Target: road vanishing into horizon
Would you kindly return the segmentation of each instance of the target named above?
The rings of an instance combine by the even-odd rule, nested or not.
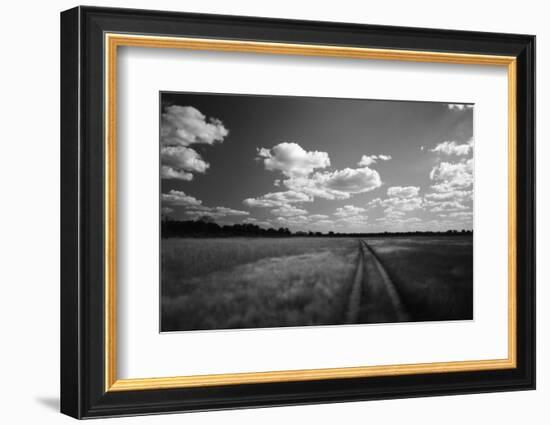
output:
[[[359,239],[359,254],[356,268],[350,292],[346,314],[346,323],[350,324],[357,323],[385,323],[410,321],[411,318],[404,305],[397,289],[384,267],[376,256],[371,246],[365,240]]]

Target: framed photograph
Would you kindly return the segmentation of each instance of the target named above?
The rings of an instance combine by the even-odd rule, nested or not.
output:
[[[535,36],[87,7],[78,7],[61,13],[61,189],[62,193],[61,360],[61,412],[80,418],[535,389],[535,134]]]

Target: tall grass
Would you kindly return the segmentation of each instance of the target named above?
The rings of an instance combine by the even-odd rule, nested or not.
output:
[[[358,254],[357,241],[352,239],[296,238],[233,238],[229,239],[175,239],[163,240],[162,253],[162,327],[163,331],[212,329],[300,326],[343,323],[347,298]]]
[[[447,237],[380,238],[366,239],[385,268],[400,294],[403,301],[414,321],[435,320],[464,320],[473,318],[473,239],[470,235]]]
[[[353,238],[293,238],[166,239],[162,241],[161,325],[163,331],[250,328],[340,324],[344,323],[352,279],[359,255],[358,240]],[[471,235],[450,237],[366,238],[390,276],[413,320],[464,320],[473,318],[473,247]]]

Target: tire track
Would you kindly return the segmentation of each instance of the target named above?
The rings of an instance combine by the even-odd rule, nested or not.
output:
[[[365,257],[364,261],[370,264],[369,271],[365,277],[365,283],[367,287],[365,291],[365,297],[369,295],[378,297],[375,301],[377,308],[373,315],[380,321],[385,322],[398,322],[409,321],[410,317],[402,301],[398,291],[384,267],[376,256],[372,248],[363,240],[361,240]]]
[[[360,306],[362,295],[362,291],[364,276],[364,247],[360,240],[359,243],[359,252],[357,264],[349,297],[347,306],[345,323],[350,324],[357,323],[359,318]]]
[[[345,320],[347,324],[356,323],[385,323],[409,321],[410,317],[402,301],[396,286],[391,280],[386,270],[376,256],[372,248],[363,240],[359,240],[359,253],[357,265],[348,301]]]

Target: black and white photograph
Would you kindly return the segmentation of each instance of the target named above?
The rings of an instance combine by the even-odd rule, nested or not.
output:
[[[160,96],[161,258],[161,331],[179,331],[460,320],[473,320],[473,104],[309,97],[162,92]]]
[[[548,286],[535,284],[549,271],[535,261],[550,227],[544,211],[549,197],[537,197],[536,181],[548,167],[537,167],[536,139],[540,124],[537,85],[549,73],[539,45],[550,39],[542,8],[528,2],[516,8],[499,8],[498,20],[493,19],[496,2],[485,7],[424,8],[399,0],[399,5],[324,3],[313,8],[284,0],[272,8],[208,0],[175,8],[139,9],[144,5],[60,6],[60,16],[40,3],[32,14],[11,13],[33,21],[14,45],[13,71],[22,75],[6,87],[13,118],[7,127],[7,187],[7,226],[8,256],[6,331],[18,348],[7,351],[9,407],[5,415],[44,422],[99,418],[140,421],[143,414],[173,424],[186,412],[201,422],[226,423],[336,422],[345,417],[365,417],[373,421],[439,424],[441,416],[458,424],[490,418],[513,425],[541,417],[547,393],[538,386],[548,342],[538,337],[549,309],[539,308]],[[29,127],[28,100],[40,98],[59,104],[33,115],[33,127],[48,135],[19,143],[21,130]],[[57,57],[57,67],[44,66],[39,79],[30,79],[18,71]],[[32,153],[25,171],[18,160],[23,147]],[[31,240],[20,232],[38,221]],[[41,347],[39,363],[30,358]]]

